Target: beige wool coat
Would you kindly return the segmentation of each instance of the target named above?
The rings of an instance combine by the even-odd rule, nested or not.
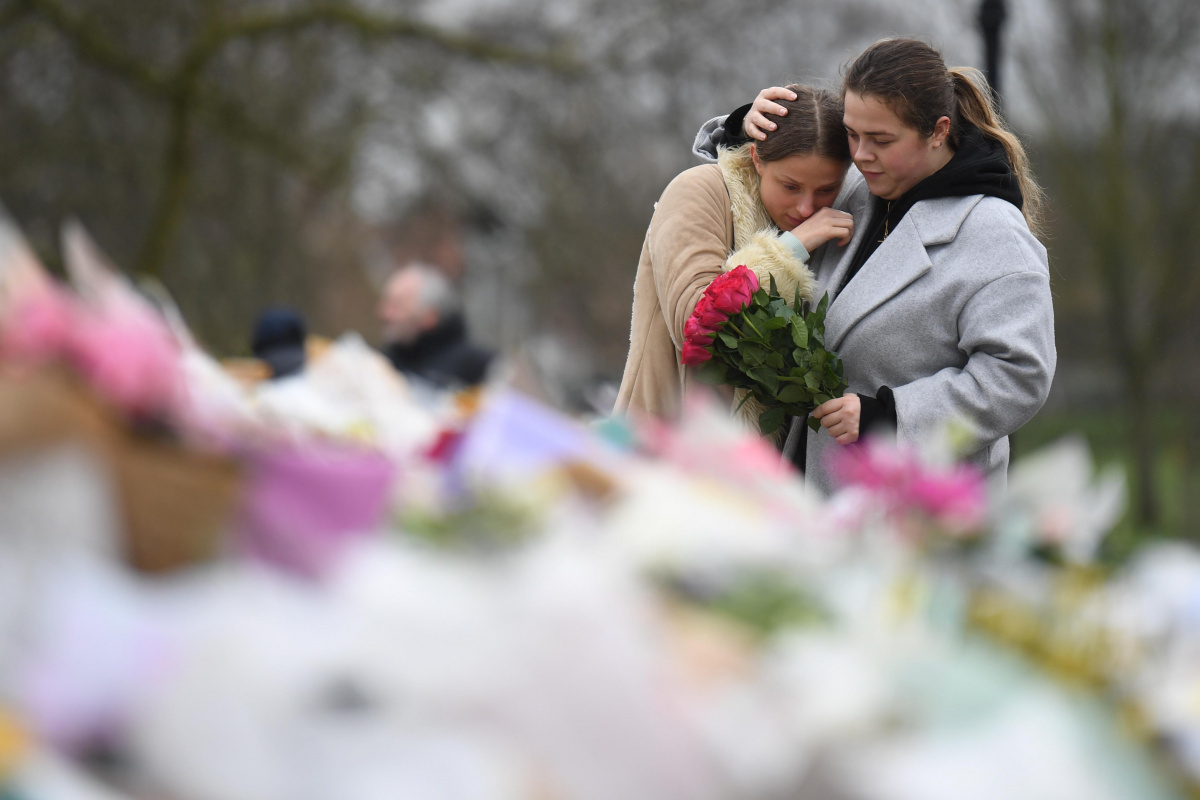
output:
[[[705,288],[720,274],[743,264],[754,271],[765,288],[772,274],[783,298],[791,298],[798,286],[802,298],[811,301],[816,285],[803,257],[794,253],[762,205],[758,177],[750,156],[750,144],[721,152],[717,164],[698,166],[681,173],[667,186],[657,204],[645,238],[635,279],[630,348],[614,412],[649,415],[669,420],[678,417],[684,396],[695,382],[692,368],[680,365],[684,326]],[[746,405],[743,416],[752,422],[758,415]]]

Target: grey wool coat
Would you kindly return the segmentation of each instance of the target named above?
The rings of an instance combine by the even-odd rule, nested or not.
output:
[[[843,359],[849,391],[874,396],[882,385],[894,391],[900,441],[920,441],[954,420],[972,427],[978,447],[968,458],[1002,483],[1009,460],[1008,436],[1038,412],[1049,392],[1056,364],[1052,302],[1046,249],[1031,233],[1019,209],[1004,200],[981,195],[925,200],[915,204],[839,295],[833,296],[864,237],[872,198],[860,173],[852,166],[839,202],[856,218],[856,235],[847,247],[828,246],[813,258],[819,295],[832,292],[826,323],[826,345]],[[826,493],[833,488],[827,469],[828,452],[839,445],[824,430],[808,435],[807,477]],[[799,420],[789,436],[788,445],[797,442]]]

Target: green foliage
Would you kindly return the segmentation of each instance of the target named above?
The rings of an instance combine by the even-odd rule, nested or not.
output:
[[[796,347],[802,350],[808,347],[809,333],[809,328],[802,316],[794,316],[791,320],[790,328],[793,341]]]
[[[780,403],[789,404],[802,403],[811,400],[812,394],[806,390],[803,386],[793,384],[783,387],[775,397]]]
[[[539,531],[539,516],[533,508],[522,504],[503,494],[491,492],[475,496],[463,507],[435,513],[409,512],[399,520],[405,534],[439,548],[485,552],[500,552],[518,547],[533,538]]]
[[[759,420],[760,429],[763,435],[769,435],[774,433],[782,426],[786,415],[783,406],[773,406],[761,414]]]
[[[743,339],[737,343],[737,350],[745,360],[745,363],[755,366],[761,365],[765,361],[768,351],[765,347],[760,346],[749,340]]]
[[[703,382],[713,385],[721,385],[727,383],[727,377],[728,369],[727,365],[716,359],[704,363],[698,368],[696,373],[698,378]]]
[[[745,627],[759,636],[766,637],[786,628],[820,625],[829,621],[828,611],[813,597],[799,588],[791,577],[781,572],[763,570],[742,575],[722,586],[693,586],[680,579],[664,578],[665,588],[678,598]]]

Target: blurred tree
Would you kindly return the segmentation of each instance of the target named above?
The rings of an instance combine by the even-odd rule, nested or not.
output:
[[[1112,365],[1119,380],[1135,469],[1137,515],[1142,524],[1155,525],[1162,519],[1156,487],[1156,415],[1186,399],[1192,438],[1196,440],[1195,373],[1196,304],[1200,297],[1200,124],[1197,111],[1200,89],[1200,5],[1190,0],[1062,0],[1045,10],[1050,41],[1029,42],[1020,59],[1045,125],[1037,147],[1043,176],[1052,195],[1056,238],[1052,245],[1056,270],[1068,281],[1070,292],[1058,294],[1068,307],[1084,305],[1091,314],[1093,335],[1067,330],[1060,343],[1090,339],[1103,345],[1092,355]]]
[[[884,0],[852,0],[834,5],[813,0],[473,0],[157,0],[0,0],[0,140],[0,194],[46,255],[53,253],[53,232],[64,215],[78,214],[118,263],[160,274],[203,339],[220,351],[243,349],[249,323],[262,303],[287,302],[306,310],[317,330],[372,325],[372,287],[363,266],[373,251],[382,273],[390,255],[415,249],[410,220],[439,219],[444,244],[460,232],[463,282],[471,326],[489,343],[507,350],[536,337],[570,353],[565,360],[585,376],[619,377],[627,346],[633,275],[654,202],[674,174],[696,163],[688,151],[699,123],[745,102],[764,85],[793,80],[836,80],[836,66],[876,37],[897,31],[941,34],[955,63],[970,55],[953,51],[972,22],[969,10],[950,13],[946,0],[915,0],[902,8]],[[568,52],[587,70],[567,74],[558,52]],[[531,64],[537,69],[496,69],[497,64]]]
[[[0,57],[6,113],[0,125],[13,145],[0,158],[0,184],[18,219],[30,220],[44,253],[55,223],[66,214],[80,214],[122,263],[144,274],[191,286],[180,299],[190,317],[223,325],[198,298],[211,302],[214,288],[261,303],[268,280],[308,261],[353,257],[353,249],[329,245],[330,228],[355,233],[348,184],[372,106],[360,79],[372,55],[397,43],[427,59],[564,68],[568,59],[546,47],[515,47],[469,32],[446,30],[413,16],[369,11],[347,2],[236,3],[165,0],[149,6],[128,0],[82,3],[65,0],[12,0],[0,5]],[[417,62],[411,58],[393,61],[402,68]],[[238,295],[257,281],[259,290]]]

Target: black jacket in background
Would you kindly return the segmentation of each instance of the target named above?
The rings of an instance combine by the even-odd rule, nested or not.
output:
[[[494,354],[467,341],[465,324],[461,316],[446,317],[433,328],[420,334],[412,343],[404,344],[395,342],[385,345],[383,352],[397,370],[407,375],[417,377],[440,387],[473,386],[483,382]]]

